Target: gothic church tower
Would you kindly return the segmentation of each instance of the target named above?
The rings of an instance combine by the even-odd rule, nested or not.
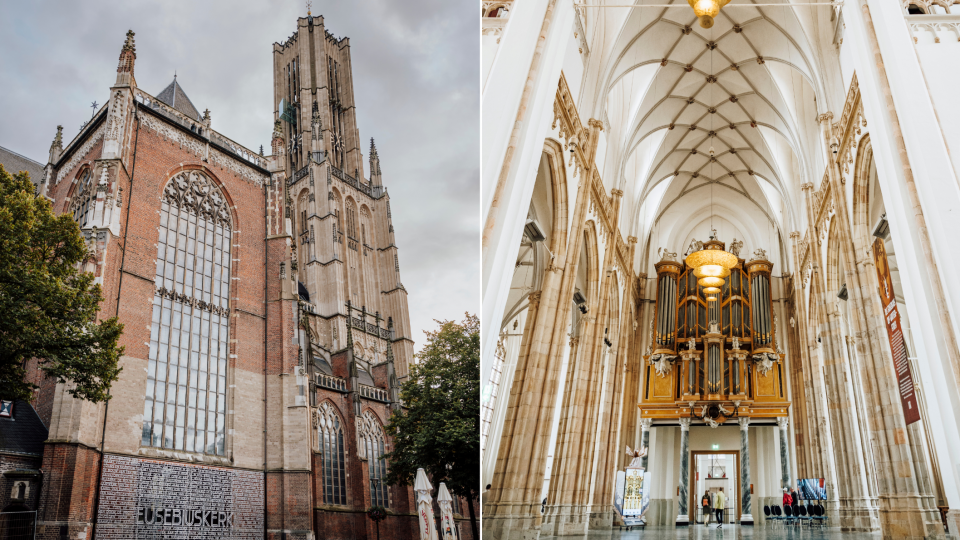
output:
[[[352,321],[354,350],[362,369],[368,370],[392,357],[398,379],[405,379],[414,353],[406,294],[400,278],[398,250],[395,241],[387,189],[382,185],[379,158],[372,138],[370,142],[368,178],[365,172],[356,120],[349,38],[337,38],[326,29],[322,17],[299,18],[296,32],[283,43],[274,43],[274,108],[282,141],[282,153],[275,156],[276,166],[287,180],[283,187],[284,218],[293,238],[289,291],[307,306],[317,347],[327,354],[345,349],[348,320]]]

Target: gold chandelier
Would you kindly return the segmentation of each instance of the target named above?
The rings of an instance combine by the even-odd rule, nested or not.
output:
[[[711,239],[703,244],[703,248],[688,255],[685,260],[686,264],[692,268],[694,274],[698,279],[697,284],[703,288],[707,301],[715,301],[725,282],[725,278],[729,276],[732,270],[739,262],[739,258],[723,249],[723,244],[716,240],[712,234]]]
[[[721,8],[728,4],[730,0],[688,0],[689,5],[692,7],[700,22],[701,28],[711,28],[714,23],[714,19],[719,13]]]

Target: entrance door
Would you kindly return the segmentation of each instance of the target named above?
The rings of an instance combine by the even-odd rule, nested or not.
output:
[[[713,501],[716,492],[723,490],[725,497],[724,524],[736,523],[740,516],[740,451],[693,451],[691,457],[692,464],[689,482],[690,490],[690,500],[689,504],[691,520],[699,524],[705,523],[705,517],[702,512],[702,500],[705,493],[709,492]],[[711,507],[713,514],[710,518],[710,523],[716,523],[715,508]]]

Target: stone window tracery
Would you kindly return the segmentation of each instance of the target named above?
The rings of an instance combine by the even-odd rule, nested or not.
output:
[[[226,373],[227,369],[232,225],[226,199],[210,178],[198,171],[185,171],[172,178],[162,194],[155,286],[142,436],[142,445],[161,448],[225,456]]]
[[[355,210],[352,205],[353,204],[348,204],[346,211],[347,229],[347,234],[348,238],[355,239],[357,238],[356,227],[356,214]]]
[[[86,169],[81,175],[77,183],[71,205],[74,220],[79,224],[80,228],[86,228],[93,219],[96,203],[96,191],[93,187],[92,173],[90,169]]]
[[[389,507],[389,496],[387,486],[385,482],[386,472],[386,460],[382,458],[385,451],[385,439],[382,427],[374,415],[368,409],[357,420],[358,448],[361,453],[360,457],[368,460],[370,498],[372,506],[378,506]]]
[[[322,458],[323,490],[323,503],[342,505],[346,504],[346,482],[344,452],[344,441],[342,425],[339,417],[329,403],[323,402],[315,413],[318,433],[318,442]]]

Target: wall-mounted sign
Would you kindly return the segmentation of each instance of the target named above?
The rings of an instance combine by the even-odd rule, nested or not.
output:
[[[880,285],[878,290],[885,320],[885,324],[892,352],[904,417],[907,425],[914,423],[920,419],[920,413],[905,346],[905,342],[900,324],[900,319],[883,239],[876,238],[873,245],[874,260]]]
[[[136,539],[186,538],[199,540],[230,539],[261,539],[263,534],[263,474],[258,472],[209,466],[181,464],[111,455],[105,455],[103,466],[103,475],[96,539]]]

